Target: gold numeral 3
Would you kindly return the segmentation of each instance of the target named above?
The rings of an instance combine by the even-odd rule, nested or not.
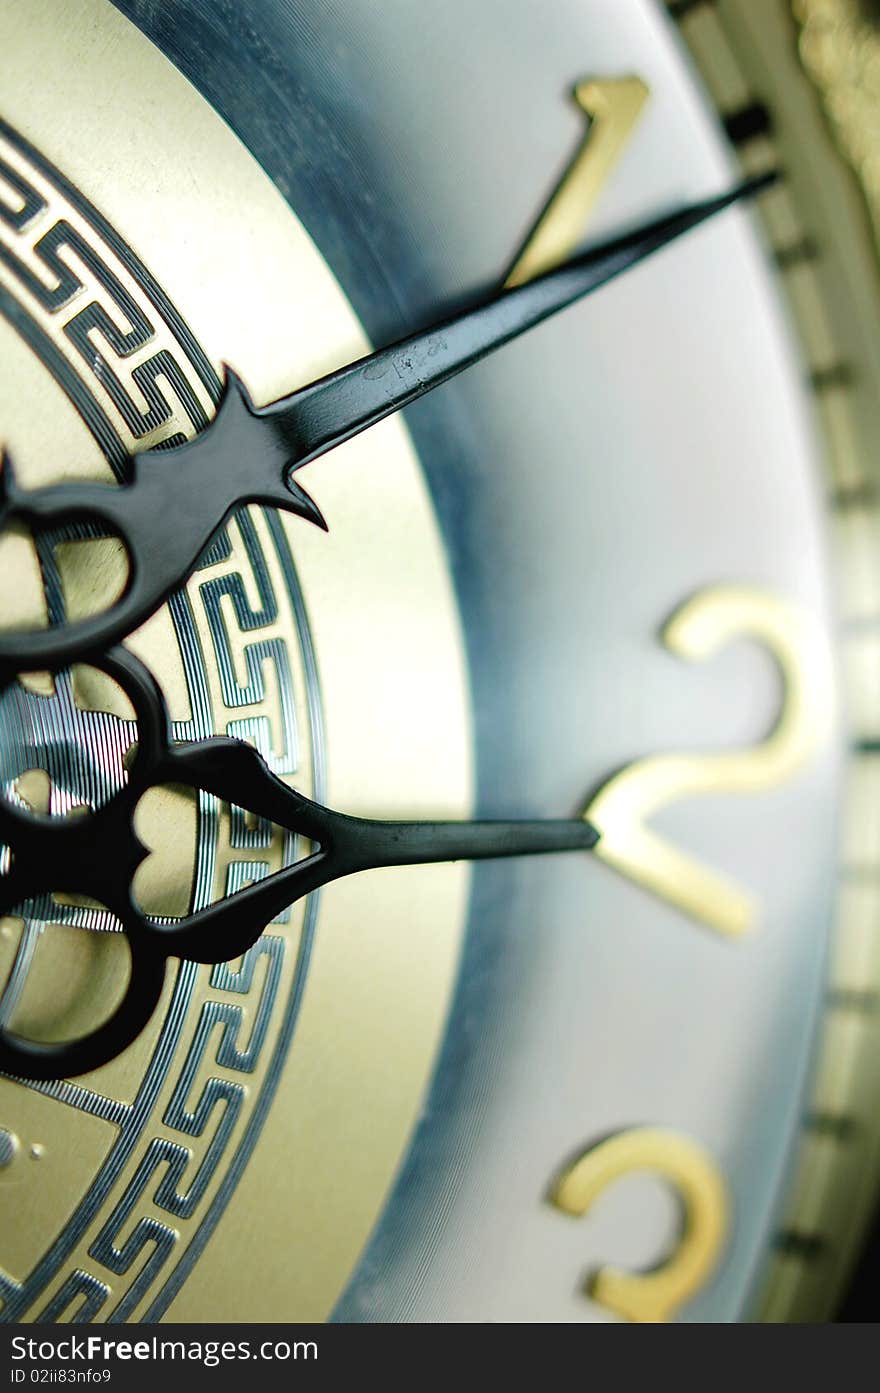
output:
[[[703,1287],[716,1266],[729,1225],[729,1203],[726,1185],[715,1161],[702,1147],[686,1136],[669,1131],[645,1127],[619,1133],[588,1149],[559,1179],[551,1196],[554,1206],[575,1217],[583,1217],[606,1188],[630,1173],[644,1171],[655,1173],[673,1189],[682,1211],[681,1235],[674,1250],[653,1270],[634,1273],[604,1265],[590,1276],[586,1289],[593,1300],[632,1322],[668,1322],[682,1306]]]

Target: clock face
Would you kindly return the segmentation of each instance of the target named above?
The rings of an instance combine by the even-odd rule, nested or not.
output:
[[[728,211],[413,405],[317,460],[302,474],[331,531],[261,506],[237,511],[184,586],[129,642],[161,684],[178,741],[228,734],[253,743],[275,774],[312,799],[366,818],[589,818],[601,835],[594,853],[377,870],[338,881],[287,910],[228,965],[169,961],[161,1004],[137,1040],[104,1067],[68,1080],[0,1079],[0,1299],[10,1320],[736,1320],[766,1308],[775,1319],[818,1312],[845,1259],[811,1293],[805,1147],[821,1141],[822,1194],[852,1238],[863,1211],[835,1185],[852,1097],[839,1081],[863,1046],[857,996],[871,976],[866,873],[841,912],[841,876],[852,871],[839,672],[853,666],[834,619],[823,439],[803,381],[823,368],[781,288],[777,262],[803,179],[794,175],[750,209]],[[13,59],[0,113],[0,434],[24,484],[123,477],[129,455],[197,435],[216,411],[227,363],[261,406],[493,289],[526,281],[577,249],[724,189],[739,177],[731,135],[751,170],[788,157],[751,99],[754,4],[730,5],[729,31],[645,0],[559,0],[549,16],[524,0],[447,0],[443,7],[245,4],[10,0],[0,5],[0,48]],[[136,728],[122,694],[86,665],[4,691],[0,769],[6,798],[62,816],[99,805],[123,785]],[[45,1039],[103,1011],[126,970],[115,920],[99,905],[49,894],[2,921],[0,1024]],[[152,915],[179,916],[270,875],[302,854],[297,838],[210,795],[167,786],[139,808],[138,832],[153,853],[138,873],[142,902]],[[3,625],[79,617],[104,601],[120,574],[119,545],[79,535],[40,555],[18,536],[3,538]],[[770,30],[802,88],[794,17],[779,3]],[[851,995],[845,1066],[825,1009],[830,985]],[[741,56],[748,102],[712,85]],[[844,404],[834,417],[850,441],[860,418]]]

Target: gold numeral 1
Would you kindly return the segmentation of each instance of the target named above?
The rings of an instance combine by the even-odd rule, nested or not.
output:
[[[675,1132],[645,1127],[620,1132],[588,1149],[559,1179],[550,1198],[555,1206],[571,1216],[584,1217],[607,1186],[630,1173],[644,1171],[654,1173],[671,1186],[682,1210],[681,1234],[673,1251],[651,1271],[633,1273],[602,1265],[588,1280],[587,1291],[593,1300],[632,1322],[667,1322],[704,1286],[717,1264],[729,1226],[729,1199],[723,1176],[710,1154],[693,1140]]]
[[[584,812],[602,835],[594,854],[649,891],[723,935],[739,936],[753,927],[756,909],[749,891],[682,851],[644,824],[659,809],[683,798],[719,792],[747,794],[779,786],[806,763],[830,728],[832,707],[831,672],[827,648],[820,634],[798,610],[766,592],[738,587],[718,587],[698,593],[675,614],[662,635],[668,648],[688,660],[704,660],[723,645],[740,638],[756,639],[768,648],[782,672],[783,694],[777,723],[766,739],[753,747],[723,753],[665,754],[645,758],[624,769],[601,787]]]
[[[590,119],[583,141],[552,194],[506,279],[505,285],[511,288],[549,270],[572,252],[579,242],[599,194],[634,129],[649,94],[648,86],[638,77],[584,80],[574,88],[575,100]]]

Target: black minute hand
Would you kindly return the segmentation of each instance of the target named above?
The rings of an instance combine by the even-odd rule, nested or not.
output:
[[[192,571],[214,534],[237,506],[250,502],[279,506],[325,527],[319,508],[292,478],[292,472],[418,398],[519,335],[592,292],[676,238],[774,181],[772,173],[746,182],[717,197],[682,209],[574,258],[536,280],[493,295],[473,308],[357,361],[264,408],[255,409],[242,382],[228,369],[217,418],[195,439],[173,449],[136,455],[129,482],[120,487],[93,483],[55,485],[27,492],[19,487],[7,456],[0,477],[0,525],[18,521],[38,534],[85,521],[121,538],[130,559],[127,586],[115,605],[100,614],[43,630],[0,634],[0,676],[32,667],[59,667],[105,650],[144,621]]]

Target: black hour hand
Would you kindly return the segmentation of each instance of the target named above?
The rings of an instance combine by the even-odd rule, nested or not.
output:
[[[98,664],[128,696],[136,716],[137,738],[122,787],[88,816],[65,818],[43,815],[0,796],[0,842],[9,852],[6,868],[0,868],[0,916],[26,914],[28,905],[58,896],[85,896],[106,908],[126,935],[130,964],[127,982],[109,1015],[89,1032],[68,1040],[33,1039],[16,1031],[4,1016],[4,984],[0,979],[0,1070],[22,1077],[49,1079],[85,1072],[106,1063],[136,1038],[160,1003],[169,956],[205,963],[223,962],[242,954],[257,940],[265,924],[297,900],[338,879],[372,868],[591,850],[598,835],[585,819],[451,822],[418,821],[392,822],[349,816],[312,801],[280,782],[253,747],[224,737],[183,745],[173,741],[164,699],[152,675],[129,650],[119,648],[103,656]],[[149,917],[137,899],[134,876],[148,853],[136,830],[136,810],[149,790],[168,784],[204,791],[291,831],[309,847],[309,855],[203,909],[169,921]],[[17,977],[20,968],[14,962],[6,985]]]

